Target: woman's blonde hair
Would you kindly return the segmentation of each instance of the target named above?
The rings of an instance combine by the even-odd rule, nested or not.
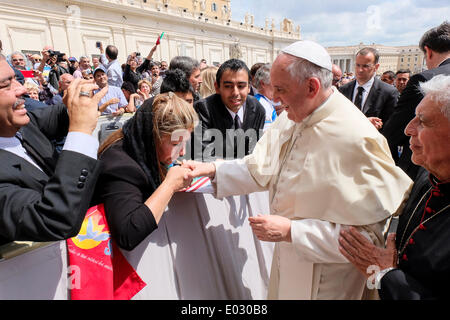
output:
[[[100,156],[107,148],[120,139],[124,139],[125,148],[133,159],[134,159],[143,167],[145,172],[152,172],[152,166],[157,166],[153,170],[157,170],[160,179],[163,180],[167,172],[166,168],[161,167],[160,163],[151,160],[157,152],[156,147],[161,142],[163,135],[172,135],[174,132],[182,130],[193,130],[198,122],[198,118],[197,114],[192,106],[184,100],[175,95],[173,92],[168,92],[156,96],[152,105],[148,104],[141,107],[129,121],[122,128],[110,135],[100,147],[98,152]]]
[[[215,87],[214,84],[216,80],[216,76],[218,69],[218,68],[214,66],[211,66],[206,68],[201,71],[201,76],[203,81],[200,86],[199,92],[202,97],[205,98],[211,95],[216,93]]]
[[[35,84],[31,82],[27,81],[23,85],[29,94],[31,92],[34,91],[38,93],[39,93],[39,87]]]
[[[138,84],[138,88],[139,90],[141,86],[144,82],[145,83],[149,86],[151,92],[152,88],[152,85],[150,81],[146,79],[143,79],[139,81]]]
[[[172,91],[167,93],[160,94],[155,97],[153,104],[153,132],[156,141],[160,142],[163,135],[170,135],[176,131],[181,130],[193,130],[198,122],[198,118],[197,114],[191,105],[184,100],[175,95]]]

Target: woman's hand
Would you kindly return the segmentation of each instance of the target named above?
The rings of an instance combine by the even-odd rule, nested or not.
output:
[[[137,93],[144,101],[148,99],[149,99],[149,94],[145,92],[143,92],[139,89],[138,88]]]
[[[140,96],[138,93],[132,93],[130,96],[130,102],[131,100],[131,99],[138,98],[139,100]]]
[[[189,171],[189,175],[193,178],[201,176],[206,176],[211,178],[212,180],[215,176],[216,170],[214,163],[204,163],[196,161],[188,160],[190,161],[183,161],[183,167],[188,168],[193,171]]]
[[[189,186],[192,182],[193,178],[188,174],[191,172],[191,169],[184,167],[178,166],[174,166],[169,169],[165,179],[164,182],[168,184],[174,192],[178,191]]]

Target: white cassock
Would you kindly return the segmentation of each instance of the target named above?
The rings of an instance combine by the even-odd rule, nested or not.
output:
[[[409,193],[412,182],[402,170],[395,166],[386,140],[353,104],[333,87],[333,94],[309,116],[299,124],[289,120],[286,111],[282,113],[258,142],[252,154],[240,159],[216,163],[216,176],[213,182],[217,198],[260,191],[269,190],[271,213],[292,219],[291,229],[292,243],[280,242],[275,245],[268,299],[360,299],[367,296],[365,289],[366,279],[338,250],[339,231],[342,225],[354,225],[377,246],[384,245],[383,231],[388,217],[397,212]]]

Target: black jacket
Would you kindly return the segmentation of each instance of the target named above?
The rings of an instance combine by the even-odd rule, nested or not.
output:
[[[383,276],[379,292],[382,299],[393,299],[397,300],[414,299],[443,299],[448,300],[450,293],[448,289],[450,285],[450,248],[448,244],[450,240],[450,208],[446,208],[450,203],[450,183],[442,184],[436,184],[437,180],[424,169],[420,167],[410,196],[400,217],[396,235],[396,246],[399,253],[399,263],[398,268],[391,271]],[[424,213],[425,205],[434,211]],[[418,228],[423,217],[423,228]]]
[[[126,64],[123,76],[123,82],[127,81],[131,83],[132,83],[136,91],[137,91],[138,87],[138,82],[143,79],[142,73],[144,73],[148,68],[150,64],[151,60],[145,59],[143,63],[136,69],[136,73],[132,71],[129,64]]]
[[[394,110],[399,94],[396,88],[383,82],[376,77],[363,107],[364,113],[367,117],[377,117],[383,120],[383,127],[379,132],[384,134],[384,126],[391,116]],[[356,84],[356,80],[354,80],[339,88],[340,92],[352,101],[354,89]]]
[[[28,113],[31,122],[20,129],[23,139],[33,146],[36,152],[52,171],[50,176],[46,174],[24,159],[8,151],[0,150],[0,244],[16,240],[39,241],[53,241],[66,239],[74,236],[78,233],[90,202],[98,174],[98,161],[82,154],[65,150],[58,156],[50,140],[59,138],[67,134],[69,121],[66,108],[62,105],[56,105],[51,107],[38,109]]]
[[[234,148],[233,127],[234,129],[233,119],[218,93],[198,101],[194,104],[194,108],[199,115],[200,124],[193,132],[191,151],[197,160],[212,160],[216,158],[233,158],[242,157],[251,153],[256,143],[262,135],[265,119],[265,108],[252,96],[247,96],[242,128],[246,136],[240,135],[237,141],[238,148]],[[240,153],[243,148],[245,154]],[[215,133],[219,135],[214,136]]]
[[[141,166],[123,149],[123,140],[119,140],[113,144],[101,154],[99,159],[102,161],[102,170],[96,187],[95,194],[92,205],[104,203],[105,213],[111,232],[112,237],[122,249],[128,250],[132,250],[157,228],[157,224],[151,211],[144,203],[152,193],[152,186]]]

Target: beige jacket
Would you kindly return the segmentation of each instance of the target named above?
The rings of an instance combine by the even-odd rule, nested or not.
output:
[[[299,124],[288,119],[285,111],[281,114],[257,144],[252,154],[242,159],[216,163],[216,176],[213,182],[218,198],[258,191],[269,190],[271,213],[292,219],[291,229],[292,243],[281,242],[276,245],[273,262],[269,290],[269,299],[362,299],[366,279],[338,252],[338,237],[340,229],[343,225],[359,226],[360,230],[377,245],[382,245],[385,222],[390,215],[396,212],[409,193],[412,183],[408,176],[394,164],[386,140],[351,102],[334,88],[333,94],[307,118]]]

